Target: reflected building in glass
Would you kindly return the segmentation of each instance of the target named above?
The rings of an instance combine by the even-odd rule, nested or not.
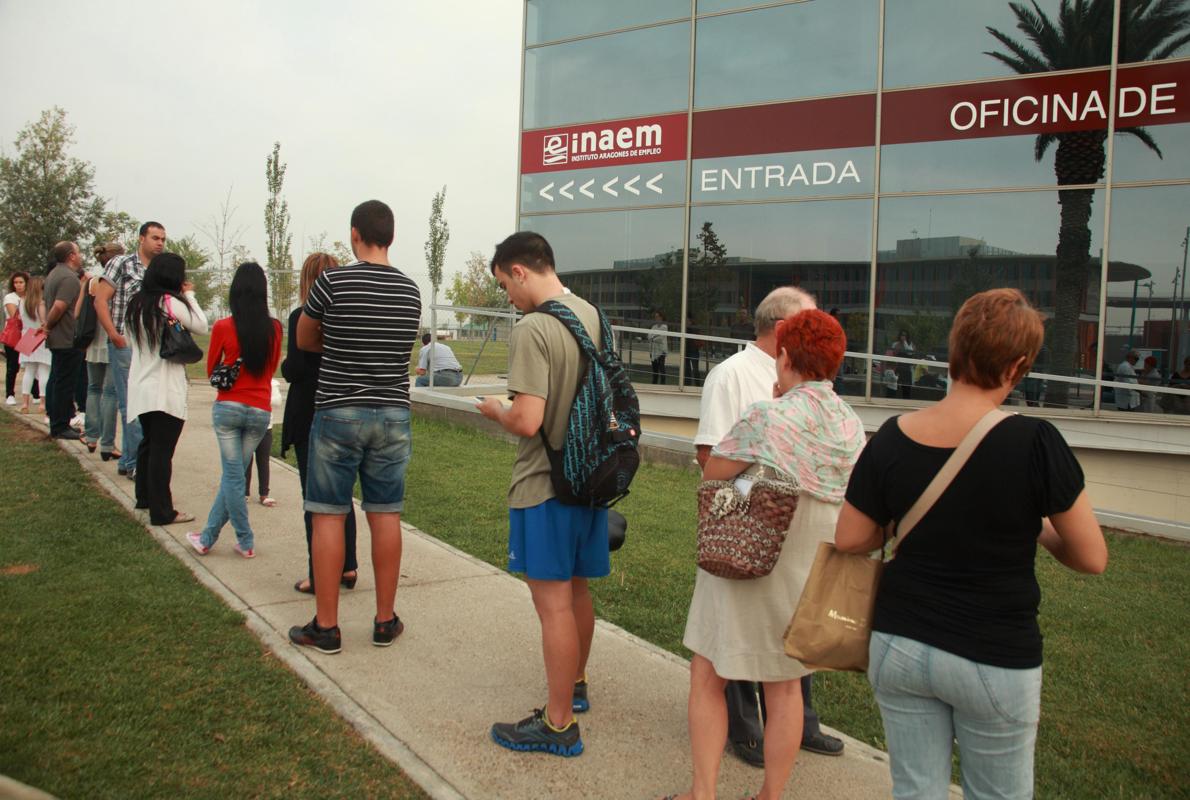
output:
[[[1046,318],[1046,343],[1030,377],[1018,389],[1018,402],[1083,415],[1121,414],[1113,384],[1129,350],[1139,353],[1137,384],[1162,387],[1130,414],[1188,414],[1190,357],[1186,270],[1190,206],[1190,2],[1163,4],[1118,0],[1115,18],[1088,20],[1071,42],[1058,21],[1059,0],[1038,0],[1047,28],[1031,28],[1002,0],[806,0],[760,3],[741,0],[526,0],[519,199],[520,228],[539,231],[551,241],[565,282],[627,329],[619,344],[644,376],[657,311],[667,329],[669,384],[690,387],[750,335],[751,314],[768,290],[785,284],[801,285],[838,316],[848,334],[849,355],[838,389],[874,404],[938,398],[944,390],[947,335],[955,311],[971,294],[996,286],[1018,287]]]

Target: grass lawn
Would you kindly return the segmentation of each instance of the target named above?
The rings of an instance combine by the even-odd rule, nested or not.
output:
[[[1190,547],[1127,535],[1109,535],[1110,561],[1106,575],[1093,577],[1071,573],[1043,552],[1036,568],[1043,593],[1041,624],[1045,639],[1045,677],[1036,769],[1038,798],[1185,798],[1190,760],[1190,682],[1186,681],[1190,645],[1183,628],[1190,617]],[[698,478],[695,472],[645,464],[634,481],[632,494],[617,507],[630,520],[626,546],[612,557],[612,574],[592,585],[598,615],[666,649],[688,657],[681,640],[695,576],[695,494]],[[473,429],[414,418],[414,455],[407,477],[406,516],[418,527],[500,568],[506,567],[507,514],[505,500],[514,446]],[[864,675],[830,672],[815,679],[815,705],[825,723],[883,749],[880,718]]]
[[[423,793],[313,694],[246,629],[241,615],[226,608],[114,501],[95,486],[73,459],[8,414],[0,414],[0,446],[7,475],[35,477],[0,482],[0,504],[6,519],[0,547],[0,772],[61,797],[391,797],[424,797]]]

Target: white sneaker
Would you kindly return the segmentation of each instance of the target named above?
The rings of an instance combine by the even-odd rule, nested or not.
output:
[[[11,406],[16,405],[16,400],[14,396],[10,395],[6,398],[5,405]]]
[[[80,431],[84,428],[85,422],[85,413],[80,412],[71,419],[69,423],[70,427]]]

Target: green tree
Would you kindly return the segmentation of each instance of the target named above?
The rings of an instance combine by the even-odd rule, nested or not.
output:
[[[429,222],[429,234],[424,247],[428,272],[432,290],[432,304],[437,304],[438,291],[443,279],[443,266],[448,242],[450,237],[449,226],[443,215],[443,211],[446,194],[446,185],[433,198]]]
[[[480,251],[473,251],[469,254],[462,271],[454,274],[452,284],[445,291],[446,298],[454,305],[476,308],[503,308],[507,306],[507,301],[498,283],[488,268],[488,262]],[[460,323],[472,316],[473,323],[484,324],[486,318],[460,312],[455,315]]]
[[[67,123],[65,110],[56,106],[42,112],[38,120],[24,127],[15,138],[13,156],[0,155],[0,270],[6,275],[16,270],[41,271],[54,244],[62,240],[73,240],[86,247],[110,219],[103,199],[94,192],[94,167],[68,153],[74,141],[74,127]]]
[[[1111,62],[1114,0],[1062,0],[1054,22],[1033,1],[1031,9],[1018,2],[1009,3],[1021,32],[1034,49],[994,28],[986,29],[1008,52],[984,52],[1021,74],[1104,66]],[[1078,323],[1090,280],[1097,274],[1098,262],[1091,259],[1090,220],[1094,189],[1059,189],[1060,219],[1056,258],[1055,306],[1049,346],[1055,372],[1070,374],[1078,367]],[[1120,24],[1119,63],[1170,58],[1190,40],[1190,15],[1185,0],[1125,0]],[[1033,155],[1038,162],[1055,143],[1055,173],[1059,186],[1094,184],[1103,178],[1106,161],[1106,129],[1038,134]],[[1053,381],[1047,392],[1047,405],[1067,406],[1069,384]],[[1145,128],[1116,128],[1116,133],[1134,136],[1161,158],[1161,150]]]
[[[329,242],[326,232],[322,232],[316,237],[312,236],[308,238],[308,248],[307,255],[319,252],[328,254],[335,258],[338,263],[343,264],[351,263],[356,260],[349,246],[340,240]]]
[[[292,235],[289,230],[290,217],[287,201],[281,197],[287,165],[279,160],[280,143],[276,142],[266,162],[266,178],[268,190],[265,213],[267,265],[274,309],[278,315],[285,315],[293,304],[297,289],[291,254]]]
[[[731,280],[732,276],[727,264],[727,248],[720,240],[711,222],[707,221],[702,226],[697,236],[699,248],[691,252],[689,266],[688,289],[688,314],[701,324],[710,324],[713,320],[713,315],[721,289]]]
[[[215,309],[218,291],[214,284],[215,273],[211,254],[199,244],[193,235],[188,235],[180,239],[167,239],[166,250],[182,257],[186,263],[186,278],[194,284],[194,289],[199,306],[205,310]]]

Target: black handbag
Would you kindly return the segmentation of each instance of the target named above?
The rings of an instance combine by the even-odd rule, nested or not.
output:
[[[84,296],[79,315],[76,321],[73,343],[73,349],[80,350],[86,350],[94,341],[97,331],[97,315],[92,301],[88,293],[90,282],[82,290]]]
[[[219,391],[227,391],[231,389],[238,379],[241,369],[242,359],[238,358],[231,364],[220,364],[212,370],[209,380],[210,384]]]
[[[173,314],[169,296],[165,297],[166,313],[166,321],[162,330],[159,354],[163,360],[178,364],[187,364],[199,362],[204,356],[202,349],[198,347],[190,333]]]

